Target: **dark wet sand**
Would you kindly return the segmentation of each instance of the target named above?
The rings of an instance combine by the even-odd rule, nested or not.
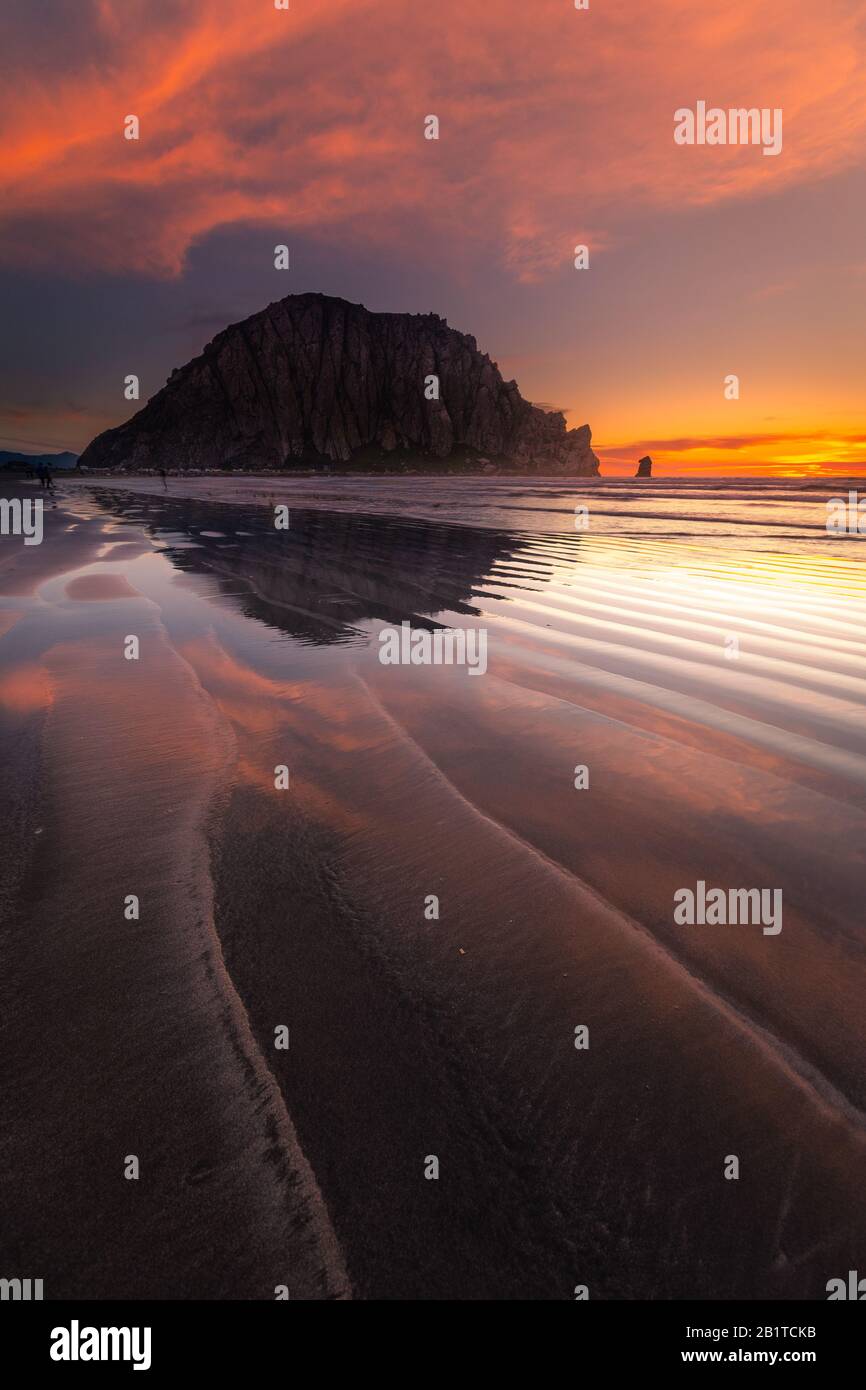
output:
[[[584,606],[621,581],[585,562],[570,589],[577,552],[500,531],[301,511],[277,543],[253,510],[122,496],[99,499],[122,523],[76,502],[88,541],[0,641],[12,695],[3,707],[6,777],[18,796],[14,834],[42,831],[3,937],[3,1014],[10,1022],[2,1169],[16,1252],[61,1293],[268,1298],[276,1281],[309,1298],[343,1289],[338,1241],[355,1297],[569,1299],[580,1282],[597,1298],[823,1298],[826,1280],[859,1265],[866,1236],[862,913],[864,739],[852,714],[862,696],[844,605],[809,612],[807,587],[779,671],[760,647],[736,680],[705,644],[711,609],[677,616],[659,586],[609,595],[601,643]],[[372,638],[379,621],[471,621],[482,612],[497,638],[490,674],[380,667]],[[787,917],[779,939],[748,926],[683,930],[670,920],[673,889],[696,881],[783,885]],[[117,660],[118,641],[131,630],[147,638],[140,666]],[[123,894],[140,891],[153,925],[123,923]],[[833,668],[844,701],[803,695]],[[122,1181],[122,1156],[146,1155],[140,1183]],[[592,765],[591,795],[572,789],[577,762]],[[291,767],[291,791],[274,791],[273,768]],[[723,604],[733,581],[712,577],[712,603]],[[290,1026],[290,1051],[274,1051],[274,1027]],[[76,572],[103,545],[105,571]],[[723,1179],[726,1155],[739,1155],[740,1181]],[[590,1050],[574,1050],[576,1025],[590,1026]],[[428,894],[440,896],[440,921],[423,917]],[[439,1182],[423,1178],[428,1154],[440,1159]]]
[[[334,1297],[346,1289],[342,1261],[316,1188],[273,1080],[255,1049],[242,1005],[224,968],[212,920],[212,893],[202,822],[231,756],[231,741],[191,674],[165,641],[154,606],[117,579],[101,585],[93,576],[66,584],[65,596],[82,601],[123,599],[94,631],[84,607],[64,608],[60,624],[37,609],[23,613],[10,635],[48,681],[42,710],[3,709],[3,748],[23,750],[11,772],[17,795],[10,824],[21,866],[2,931],[2,1115],[0,1157],[4,1268],[28,1269],[44,1280],[45,1297],[272,1298],[276,1284],[288,1284],[292,1298]],[[121,644],[130,631],[142,640],[141,663],[124,661]],[[91,558],[102,528],[88,523],[77,561]],[[130,892],[141,899],[140,921],[124,920],[124,902]],[[138,1181],[123,1178],[128,1155],[140,1160]]]

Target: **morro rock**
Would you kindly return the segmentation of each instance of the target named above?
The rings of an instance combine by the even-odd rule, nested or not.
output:
[[[307,293],[288,296],[249,318],[220,332],[198,357],[172,373],[168,381],[131,420],[96,437],[80,457],[82,468],[141,469],[242,469],[254,471],[330,465],[377,469],[411,465],[480,467],[479,460],[514,471],[576,475],[599,473],[588,424],[568,430],[562,412],[546,412],[523,399],[514,381],[504,382],[496,364],[478,350],[475,339],[452,329],[436,314],[375,313],[341,299]]]
[[[645,456],[638,461],[638,468],[635,477],[650,477],[652,474],[652,461],[650,456]]]

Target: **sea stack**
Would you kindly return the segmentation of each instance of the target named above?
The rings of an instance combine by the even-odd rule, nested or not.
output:
[[[645,456],[639,460],[637,471],[634,477],[652,477],[652,461],[650,456]]]
[[[437,314],[376,313],[342,299],[309,293],[288,296],[218,334],[199,357],[173,372],[165,384],[131,420],[98,436],[81,455],[82,468],[134,471],[142,469],[265,470],[335,466],[375,472],[425,464],[431,470],[453,467],[480,471],[489,462],[499,471],[585,476],[599,474],[588,424],[568,430],[563,413],[545,411],[523,399],[515,381],[504,381],[495,362],[479,351],[474,338],[453,329]]]

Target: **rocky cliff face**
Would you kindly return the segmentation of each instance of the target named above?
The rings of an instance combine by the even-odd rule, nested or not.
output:
[[[546,412],[524,401],[515,382],[504,382],[496,364],[478,351],[475,339],[452,329],[439,316],[374,313],[359,305],[317,294],[291,295],[217,335],[200,356],[172,374],[167,383],[131,420],[98,436],[80,457],[81,467],[173,470],[185,468],[280,469],[324,463],[374,468],[406,464],[488,463],[528,472],[591,475],[599,472],[588,425],[567,431],[563,414]],[[425,381],[437,377],[439,399],[426,399]]]

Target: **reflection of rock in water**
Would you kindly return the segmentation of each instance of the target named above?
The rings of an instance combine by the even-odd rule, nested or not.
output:
[[[436,627],[430,617],[445,611],[476,615],[469,601],[484,583],[496,562],[514,558],[523,547],[519,539],[506,531],[376,516],[291,508],[290,530],[276,531],[270,510],[93,489],[97,500],[107,510],[141,526],[166,544],[174,566],[183,571],[215,577],[244,613],[309,644],[347,643],[360,636],[355,624],[371,618],[393,623],[410,618],[417,626]],[[170,543],[181,532],[196,545]]]

